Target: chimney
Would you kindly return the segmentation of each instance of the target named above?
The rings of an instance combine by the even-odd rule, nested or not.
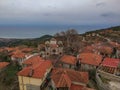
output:
[[[29,73],[29,75],[27,76],[31,77],[32,77],[32,76],[34,72],[33,68],[31,66]]]

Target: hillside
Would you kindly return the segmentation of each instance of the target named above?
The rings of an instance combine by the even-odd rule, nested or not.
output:
[[[120,31],[120,26],[113,26],[115,27],[111,27],[103,29],[95,30],[87,32],[85,33],[98,33],[111,30],[116,31]]]
[[[41,38],[27,39],[10,39],[0,38],[0,47],[8,46],[12,46],[25,45],[29,46],[38,47],[36,46],[40,43],[44,43],[43,42],[52,38],[54,36],[49,35],[45,35],[43,36],[39,37]]]
[[[89,41],[90,41],[90,40],[94,42],[96,40],[97,41],[102,40],[104,39],[97,36],[96,35],[98,34],[102,37],[108,38],[112,40],[112,41],[116,41],[120,43],[120,26],[114,26],[116,27],[104,28],[106,29],[95,30],[87,32],[84,34],[80,34],[80,36],[90,36],[88,37],[87,37]],[[51,39],[53,36],[49,35],[45,35],[43,36],[38,38],[28,39],[14,39],[0,38],[0,47],[7,46],[12,46],[25,45],[34,47],[38,47],[36,46],[40,43],[43,43],[47,40]],[[92,37],[91,37],[94,33],[96,38]]]
[[[117,27],[112,27],[98,30],[90,31],[91,32],[87,32],[83,35],[87,36],[92,35],[94,34],[95,35],[100,35],[102,37],[108,38],[112,40],[112,41],[116,41],[120,43],[120,26],[115,26]]]

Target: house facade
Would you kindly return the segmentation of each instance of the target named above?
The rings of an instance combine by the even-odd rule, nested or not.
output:
[[[43,87],[44,89],[44,85],[46,80],[48,76],[51,71],[52,67],[52,63],[49,61],[43,61],[45,62],[40,62],[37,64],[35,64],[31,66],[26,67],[18,73],[19,86],[20,90],[44,90]]]
[[[11,60],[14,61],[12,62],[16,64],[16,63],[20,65],[22,65],[22,64],[24,61],[26,57],[26,54],[20,51],[16,51],[12,53],[11,58]]]

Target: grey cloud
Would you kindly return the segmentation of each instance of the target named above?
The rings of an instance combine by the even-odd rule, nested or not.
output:
[[[99,2],[101,3],[97,3],[96,6],[105,6],[107,4],[104,2]]]
[[[118,17],[119,15],[119,14],[111,12],[106,12],[108,13],[102,13],[101,16],[104,17]]]
[[[51,16],[53,14],[49,13],[44,13],[41,15],[46,16]]]
[[[55,6],[48,5],[48,8],[54,9],[58,8],[54,5]]]
[[[0,0],[0,23],[12,22],[17,23],[29,23],[33,22],[34,23],[43,21],[46,22],[55,23],[79,24],[94,23],[98,22],[99,23],[103,23],[103,19],[100,18],[104,17],[108,17],[108,19],[114,16],[114,17],[118,17],[119,16],[113,13],[103,13],[106,12],[118,12],[118,14],[120,14],[119,10],[120,6],[117,4],[116,4],[119,0],[103,0],[99,1],[97,0],[93,0],[93,3],[92,0],[58,0],[56,3],[56,0]],[[100,8],[96,8],[96,6],[98,7]],[[101,7],[104,6],[106,7]]]

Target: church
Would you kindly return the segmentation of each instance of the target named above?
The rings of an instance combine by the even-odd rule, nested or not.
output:
[[[44,45],[44,50],[41,51],[40,54],[42,57],[48,57],[52,55],[62,55],[63,53],[63,42],[62,41],[58,41],[54,38],[51,38],[50,41],[46,41]]]

